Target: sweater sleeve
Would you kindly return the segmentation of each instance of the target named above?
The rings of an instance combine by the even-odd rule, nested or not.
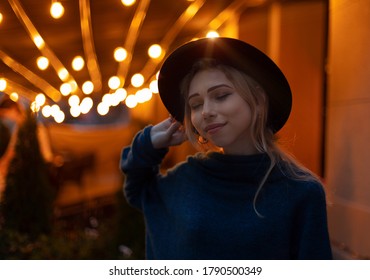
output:
[[[295,230],[297,231],[297,238],[295,246],[297,250],[295,254],[297,259],[321,260],[328,259],[332,259],[332,255],[327,223],[327,216],[325,192],[321,184],[313,183],[308,185],[308,190],[301,203],[297,214],[297,226]]]
[[[159,174],[159,166],[168,151],[168,148],[160,149],[155,149],[152,144],[150,136],[150,133],[152,126],[148,126],[141,131],[135,136],[131,146],[125,147],[122,152],[120,164],[121,169],[125,175],[125,180],[124,193],[129,204],[137,208],[142,209],[142,201],[143,191],[155,182],[157,177]]]

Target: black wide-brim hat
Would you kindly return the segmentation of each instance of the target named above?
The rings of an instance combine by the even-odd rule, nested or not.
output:
[[[178,48],[167,57],[160,70],[158,78],[158,87],[160,96],[164,105],[172,116],[178,121],[182,123],[184,119],[185,101],[180,91],[180,85],[182,80],[190,71],[194,63],[203,58],[215,58],[219,63],[231,66],[238,70],[243,72],[254,79],[262,86],[266,93],[268,98],[269,108],[267,124],[275,133],[281,129],[287,121],[291,111],[292,103],[292,96],[290,87],[288,82],[284,75],[277,65],[265,54],[253,46],[237,39],[220,37],[216,38],[204,38],[186,43]]]

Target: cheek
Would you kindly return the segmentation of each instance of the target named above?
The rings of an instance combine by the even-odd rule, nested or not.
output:
[[[199,131],[200,127],[200,119],[199,114],[192,112],[191,115],[191,122],[192,124],[195,128],[196,129]]]

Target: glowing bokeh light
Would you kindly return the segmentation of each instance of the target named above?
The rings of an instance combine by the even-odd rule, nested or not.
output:
[[[38,57],[36,61],[37,65],[40,70],[45,70],[47,69],[49,65],[49,61],[46,57],[42,56],[41,56],[39,57]]]
[[[109,88],[113,90],[114,90],[120,87],[121,83],[121,82],[120,78],[116,76],[113,76],[109,79],[108,84]]]
[[[80,56],[76,56],[72,61],[72,67],[75,71],[79,71],[82,70],[85,64],[85,63],[84,59]]]
[[[92,93],[94,89],[94,86],[92,82],[91,81],[88,81],[84,82],[82,86],[82,90],[84,94],[88,94],[87,95]]]
[[[53,2],[50,9],[50,13],[53,18],[58,19],[62,17],[64,13],[64,9],[63,5],[59,2]]]
[[[78,106],[80,102],[80,100],[79,96],[75,95],[71,95],[73,96],[70,96],[68,100],[68,104],[72,107]]]
[[[137,1],[135,0],[121,0],[122,4],[125,6],[131,6]]]
[[[131,84],[135,87],[140,87],[142,86],[144,82],[144,78],[142,74],[138,73],[136,74],[134,74],[131,79]]]
[[[125,49],[121,47],[117,47],[114,51],[114,57],[117,62],[121,62],[125,60],[127,57],[127,53],[126,49]]]
[[[0,81],[0,91],[4,91],[7,87],[7,81],[3,78],[1,78]]]
[[[149,57],[154,58],[158,58],[160,57],[162,53],[162,49],[160,45],[156,44],[154,44],[149,47],[148,52]]]
[[[125,101],[127,107],[130,108],[135,108],[137,105],[138,104],[137,99],[135,95],[131,95],[127,96],[127,97]]]

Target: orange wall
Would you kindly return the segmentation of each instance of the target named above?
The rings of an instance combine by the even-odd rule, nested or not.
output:
[[[305,165],[317,174],[322,175],[322,164],[323,126],[324,120],[323,115],[324,85],[324,67],[326,31],[326,1],[309,1],[305,2],[295,2],[266,7],[261,9],[248,10],[242,15],[240,25],[240,38],[255,45],[273,58],[285,74],[290,84],[293,94],[293,106],[291,115],[286,125],[279,134],[281,138],[281,143]]]

